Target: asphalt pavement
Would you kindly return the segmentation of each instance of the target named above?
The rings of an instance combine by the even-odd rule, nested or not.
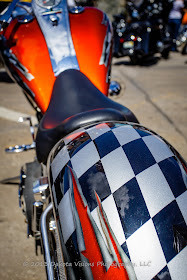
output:
[[[14,279],[40,280],[45,279],[45,269],[42,256],[35,256],[34,238],[27,238],[26,227],[22,213],[18,206],[18,200],[17,195],[20,167],[25,163],[33,160],[35,156],[34,151],[14,154],[5,154],[4,147],[23,143],[27,144],[31,142],[31,138],[27,124],[17,122],[19,115],[30,115],[35,122],[35,115],[33,110],[23,95],[21,89],[9,79],[4,70],[0,68],[0,95],[1,99],[0,110],[0,139],[1,143],[0,160],[1,167],[0,174],[0,181],[5,180],[0,185],[0,231],[1,235],[0,246],[0,278],[5,280]],[[159,56],[141,66],[132,66],[127,58],[123,58],[113,59],[112,74],[112,80],[116,80],[121,84],[122,88],[120,95],[112,98],[116,101],[126,106],[133,111],[142,125],[149,128],[159,134],[178,150],[181,155],[187,160],[187,85],[187,56],[183,56],[179,53],[172,53],[169,60],[160,59]]]

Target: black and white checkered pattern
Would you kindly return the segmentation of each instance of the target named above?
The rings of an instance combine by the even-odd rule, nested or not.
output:
[[[187,248],[184,244],[177,252],[174,248],[174,225],[179,226],[179,231],[186,233],[187,213],[186,203],[187,199],[186,185],[182,168],[170,148],[157,136],[140,127],[127,124],[119,124],[107,123],[82,129],[64,139],[65,146],[59,151],[52,163],[51,167],[54,184],[52,188],[55,204],[58,210],[62,227],[66,228],[63,234],[65,243],[75,230],[68,188],[68,175],[63,167],[67,164],[73,168],[78,179],[92,215],[102,234],[102,231],[96,209],[97,205],[94,192],[95,190],[100,198],[111,227],[119,243],[132,261],[138,279],[142,280],[151,279],[165,279],[186,279],[187,269],[185,262],[187,255]]]

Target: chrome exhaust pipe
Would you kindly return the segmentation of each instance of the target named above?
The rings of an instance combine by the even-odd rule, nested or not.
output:
[[[42,214],[41,219],[41,231],[43,244],[45,259],[47,265],[46,268],[47,272],[48,280],[54,280],[54,276],[53,267],[51,260],[49,244],[47,228],[47,217],[49,213],[52,209],[52,203],[50,203]]]

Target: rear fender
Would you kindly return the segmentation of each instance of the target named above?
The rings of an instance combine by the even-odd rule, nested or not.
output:
[[[186,265],[183,256],[187,248],[181,234],[187,230],[185,213],[186,205],[185,201],[187,181],[187,172],[186,164],[179,154],[166,142],[160,137],[151,131],[137,124],[122,122],[109,122],[88,126],[75,131],[58,142],[49,156],[48,166],[50,177],[50,189],[66,267],[68,275],[72,280],[74,276],[86,279],[151,279],[159,277],[161,271],[166,265],[166,260],[174,260],[180,263],[180,269],[176,272],[180,275],[184,275]]]
[[[68,279],[75,279],[72,277],[83,279],[136,279],[133,267],[129,259],[121,247],[119,242],[120,236],[123,232],[118,233],[117,239],[110,221],[109,221],[101,202],[107,194],[105,187],[107,187],[104,179],[105,175],[102,173],[99,156],[91,139],[91,134],[94,138],[98,133],[102,133],[110,128],[106,124],[102,123],[98,125],[91,126],[91,130],[87,130],[80,129],[66,137],[56,144],[49,157],[48,166],[50,174],[50,185],[55,214],[62,247],[63,255],[68,276]],[[89,190],[89,186],[87,186],[87,179],[92,180],[94,185],[99,184],[95,189]],[[80,160],[80,170],[75,171],[76,160]],[[83,174],[88,167],[90,169],[90,173],[86,179]],[[88,197],[85,196],[85,189],[88,187]],[[84,156],[87,156],[88,161],[82,162]],[[80,158],[77,157],[79,153]]]

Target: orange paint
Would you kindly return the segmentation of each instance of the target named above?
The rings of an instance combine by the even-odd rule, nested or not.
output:
[[[119,253],[117,246],[111,233],[105,218],[104,215],[99,197],[95,191],[95,193],[96,197],[100,212],[104,221],[106,227],[111,241],[116,254],[118,259],[119,264],[122,264],[123,262]],[[128,275],[125,269],[122,269],[123,273],[124,271],[124,276],[122,277],[126,277],[122,279],[128,279],[126,280],[130,279],[128,277]],[[123,278],[118,278],[121,279]]]
[[[101,123],[97,125],[95,125],[95,128],[99,130],[99,129],[103,129],[106,128],[106,123]]]
[[[22,80],[34,94],[34,100],[43,113],[47,110],[50,100],[54,83],[56,79],[54,75],[48,50],[45,39],[36,19],[34,19],[29,23],[19,23],[15,18],[5,30],[4,35],[7,40],[7,47],[11,50],[13,55],[15,55],[17,59],[28,71],[34,78],[29,81],[12,63],[11,65],[12,69],[19,75]],[[85,12],[78,14],[69,14],[71,33],[78,62],[80,67],[80,71],[84,73],[98,89],[107,95],[108,91],[107,75],[109,66],[111,61],[111,49],[110,51],[110,55],[107,67],[104,65],[99,65],[103,49],[103,45],[107,30],[107,25],[102,24],[103,18],[103,13],[95,8],[85,8]]]
[[[11,49],[13,54],[15,55],[19,62],[27,68],[28,72],[34,76],[34,79],[30,81],[18,70],[14,67],[15,71],[17,72],[24,82],[30,89],[35,95],[35,101],[43,113],[47,110],[48,105],[50,101],[53,86],[55,79],[49,55],[47,46],[43,35],[35,18],[32,22],[25,24],[21,24],[17,23],[17,20],[13,20],[6,30],[5,35],[8,45]]]
[[[96,238],[95,233],[87,212],[87,206],[85,207],[78,189],[76,181],[72,172],[71,171],[73,183],[73,187],[75,202],[82,228],[84,239],[86,249],[84,252],[80,252],[88,259],[89,263],[94,263],[94,266],[91,267],[92,273],[95,280],[103,279],[108,280],[127,280],[129,279],[126,271],[124,267],[122,266],[116,266],[114,262],[107,271],[106,271],[105,267],[101,265],[97,265],[99,261],[101,264],[103,261],[99,245]],[[116,253],[120,264],[122,261],[118,251],[114,240],[111,234],[110,233],[110,237]]]
[[[111,62],[111,49],[110,54],[109,61],[107,67],[104,65],[99,65],[100,60],[102,55],[103,45],[107,30],[107,25],[102,24],[103,18],[103,13],[95,8],[85,8],[84,12],[79,14],[70,14],[70,25],[72,38],[74,46],[77,56],[78,64],[79,62],[80,71],[85,74],[98,89],[106,95],[108,94],[108,83],[106,82],[107,78],[108,66]]]

